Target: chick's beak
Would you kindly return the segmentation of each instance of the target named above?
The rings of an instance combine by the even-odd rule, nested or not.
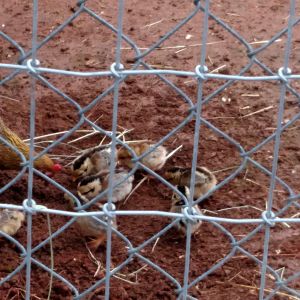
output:
[[[59,164],[54,164],[48,172],[46,172],[46,175],[49,177],[53,177],[54,175],[54,173],[59,172],[62,170],[62,166]]]

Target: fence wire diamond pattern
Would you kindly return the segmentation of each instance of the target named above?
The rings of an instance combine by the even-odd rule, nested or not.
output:
[[[298,202],[300,195],[295,194],[286,182],[277,176],[278,157],[281,134],[299,119],[300,113],[296,114],[287,122],[282,124],[286,92],[291,93],[300,101],[300,94],[290,85],[291,81],[300,79],[300,75],[293,74],[289,64],[293,27],[300,22],[300,18],[295,18],[295,1],[291,0],[288,26],[276,34],[264,45],[255,49],[237,32],[219,18],[210,12],[210,1],[194,1],[195,6],[193,11],[143,53],[132,40],[123,33],[123,24],[124,1],[118,0],[118,24],[116,28],[85,5],[87,1],[78,1],[78,7],[71,16],[56,28],[39,43],[37,44],[38,0],[33,0],[32,49],[27,53],[13,38],[0,31],[1,38],[10,43],[19,53],[19,60],[14,64],[0,64],[0,68],[12,71],[9,75],[1,79],[1,86],[23,72],[27,72],[31,77],[30,143],[31,153],[28,162],[20,151],[0,136],[0,140],[19,155],[23,163],[22,169],[13,180],[0,189],[1,194],[19,180],[27,170],[29,174],[27,199],[20,206],[3,203],[0,207],[26,211],[28,230],[26,248],[12,237],[0,231],[0,235],[7,239],[20,250],[23,261],[14,271],[0,281],[0,287],[23,269],[26,268],[26,299],[30,299],[31,267],[35,265],[49,273],[69,287],[76,299],[82,299],[102,284],[105,284],[105,299],[110,299],[110,278],[136,257],[159,272],[175,285],[178,299],[194,299],[189,293],[189,289],[226,263],[238,252],[253,260],[261,269],[261,280],[259,299],[272,299],[280,289],[300,298],[300,292],[289,287],[289,283],[300,277],[300,271],[284,280],[268,263],[268,249],[270,237],[270,228],[279,223],[300,223],[300,218],[281,218],[282,214],[291,206],[300,207]],[[133,175],[138,168],[142,168],[171,189],[176,189],[163,178],[140,162],[152,149],[138,157],[117,135],[119,86],[128,76],[155,75],[174,90],[190,108],[188,116],[181,123],[155,144],[155,148],[161,145],[179,130],[192,120],[195,120],[195,126],[191,184],[191,197],[183,214],[158,211],[129,211],[113,210],[112,201],[113,182],[109,180],[109,188],[84,206],[74,195],[62,186],[33,167],[33,160],[41,156],[69,137],[85,122],[93,128],[111,139],[111,154],[113,158],[118,144],[125,147],[132,153],[135,165],[128,176]],[[73,284],[52,269],[33,257],[33,254],[45,245],[50,243],[73,223],[78,216],[98,216],[107,215],[108,223],[96,219],[107,227],[107,247],[106,270],[111,270],[111,237],[114,232],[128,247],[128,258],[110,272],[106,272],[105,277],[97,282],[81,293]],[[276,131],[247,152],[239,143],[205,119],[201,114],[202,106],[237,81],[277,81],[280,86],[280,96]],[[115,59],[109,70],[96,72],[81,72],[44,68],[37,58],[38,50],[55,37],[82,14],[86,14],[110,30],[117,36]],[[246,164],[251,164],[270,177],[270,183],[266,209],[259,219],[234,219],[193,215],[191,208],[201,202],[216,190],[227,184],[245,169]],[[206,126],[216,134],[225,139],[239,152],[242,162],[230,175],[207,194],[193,202],[195,174],[198,152],[198,145],[201,126]],[[32,155],[34,147],[35,93],[37,81],[41,83],[65,99],[68,104],[77,110],[79,117],[77,124],[45,149],[36,158]],[[198,14],[203,14],[201,59],[194,71],[166,70],[153,69],[144,59]],[[225,235],[231,243],[231,251],[207,271],[192,281],[189,280],[191,237],[190,221],[196,218],[209,222]],[[248,62],[237,75],[212,74],[208,72],[205,62],[209,18],[221,26],[247,49]],[[165,270],[141,254],[141,250],[161,236],[183,218],[188,222],[187,230],[185,264],[183,285]],[[48,81],[44,75],[48,73],[68,76],[91,77],[114,77],[114,83],[83,108],[75,101]],[[174,219],[170,224],[137,247],[133,247],[129,239],[111,225],[111,218],[115,216],[130,215],[170,217]],[[75,212],[50,209],[37,204],[32,198],[33,174],[38,175],[74,199],[76,206]],[[32,214],[49,214],[69,216],[73,218],[33,249],[31,240]],[[110,93],[113,93],[113,107],[112,132],[108,131],[95,124],[85,114]],[[287,34],[283,66],[275,73],[256,56],[266,50],[279,38]],[[198,80],[197,102],[195,106],[189,96],[164,75],[187,76]],[[274,141],[274,150],[272,170],[268,170],[250,156],[271,141]],[[262,261],[243,248],[243,244],[260,231],[264,231],[264,249]],[[273,194],[276,182],[289,193],[286,205],[276,213],[272,212]],[[239,241],[221,223],[242,224],[255,224],[256,228]],[[135,61],[131,69],[125,69],[121,62],[121,44],[122,40],[135,51]],[[227,82],[203,98],[203,87],[207,81],[214,79]],[[107,193],[108,201],[101,212],[89,212],[85,211]],[[275,288],[266,296],[264,291],[267,271],[275,277]],[[255,65],[262,69],[267,76],[245,76],[248,70]],[[111,163],[110,170],[110,178],[114,174],[115,168]]]

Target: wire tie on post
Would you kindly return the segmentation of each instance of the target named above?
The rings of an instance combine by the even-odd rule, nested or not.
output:
[[[35,212],[36,207],[36,203],[32,198],[31,200],[31,204],[33,205],[29,206],[28,203],[28,201],[30,200],[26,199],[23,202],[23,207],[25,212],[28,213],[32,214],[36,214],[36,210]]]
[[[26,63],[27,67],[31,73],[36,74],[37,74],[37,70],[35,68],[40,66],[40,61],[36,59],[35,59],[34,63],[35,61],[35,65],[33,65],[33,61],[32,59],[28,59]]]
[[[195,72],[199,80],[200,77],[201,80],[205,80],[207,79],[205,75],[206,72],[207,74],[208,70],[207,66],[197,65],[195,69]]]
[[[271,227],[274,227],[275,226],[275,222],[271,221],[275,218],[275,214],[271,211],[270,212],[266,211],[263,211],[262,214],[262,218],[265,223]],[[270,214],[270,218],[266,215],[269,213]]]
[[[195,223],[197,222],[197,219],[193,218],[193,216],[199,215],[194,207],[191,207],[191,214],[188,212],[189,208],[188,206],[183,209],[183,213],[185,218],[188,222]]]
[[[105,203],[102,208],[103,211],[105,215],[109,217],[109,218],[113,218],[114,216],[112,213],[111,215],[111,211],[115,211],[116,210],[116,206],[112,203],[110,205],[112,209],[109,209],[109,203]]]
[[[282,67],[280,68],[279,68],[278,72],[278,76],[279,76],[281,81],[285,83],[288,83],[288,78],[287,80],[286,75],[290,75],[292,74],[292,70],[289,68],[287,68],[287,72],[284,72],[284,68]]]
[[[110,66],[110,70],[114,77],[119,78],[121,78],[121,76],[118,72],[116,68],[117,64],[115,62]],[[125,67],[121,64],[119,64],[119,66],[118,70],[123,70],[124,68]]]

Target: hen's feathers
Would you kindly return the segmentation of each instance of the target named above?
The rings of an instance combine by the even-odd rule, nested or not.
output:
[[[0,140],[0,169],[20,169],[21,158],[14,150],[7,146]],[[24,155],[27,160],[29,159],[29,146],[23,142],[21,138],[4,124],[3,120],[0,117],[0,136],[8,142],[15,147]],[[46,155],[41,156],[41,157],[34,161],[34,167],[40,169],[44,169],[48,171],[53,171],[54,162]]]

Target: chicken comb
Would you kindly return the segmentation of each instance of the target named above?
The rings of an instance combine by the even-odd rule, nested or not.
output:
[[[52,171],[57,172],[61,171],[62,170],[62,166],[61,165],[57,163],[58,164],[54,164],[52,167]]]

